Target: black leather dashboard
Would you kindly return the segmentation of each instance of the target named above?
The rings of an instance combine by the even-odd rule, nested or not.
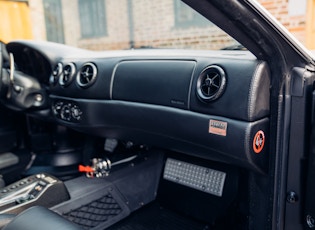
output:
[[[156,146],[208,159],[216,160],[240,166],[264,174],[268,169],[269,96],[270,81],[269,70],[266,63],[257,59],[247,51],[191,51],[150,49],[100,52],[94,52],[48,43],[40,43],[25,41],[18,41],[8,44],[7,49],[15,56],[25,56],[28,49],[29,65],[33,66],[33,72],[26,72],[40,78],[41,83],[48,91],[50,115],[58,123],[82,132],[98,136],[122,139]],[[28,70],[27,59],[15,59],[20,71]],[[41,63],[40,67],[34,64],[34,59]]]

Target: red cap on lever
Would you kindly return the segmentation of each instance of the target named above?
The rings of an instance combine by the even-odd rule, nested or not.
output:
[[[90,173],[95,171],[92,167],[88,166],[79,165],[79,172],[83,172]]]

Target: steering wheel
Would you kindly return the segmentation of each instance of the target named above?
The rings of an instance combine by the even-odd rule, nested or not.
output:
[[[7,87],[9,78],[9,74],[7,70],[9,68],[10,64],[10,60],[9,55],[6,49],[6,45],[2,42],[0,40],[0,99],[3,99],[6,95],[7,91]]]
[[[0,42],[0,100],[5,100],[5,105],[12,109],[20,111],[21,110],[40,108],[47,107],[47,103],[45,91],[41,86],[38,80],[22,72],[15,69],[14,57],[12,53],[9,54],[4,43]]]
[[[2,52],[3,49],[2,44],[4,43],[1,43],[0,46],[0,79],[2,79],[2,65],[3,59],[2,54],[3,50]]]

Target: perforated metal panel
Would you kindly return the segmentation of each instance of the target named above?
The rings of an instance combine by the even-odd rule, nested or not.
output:
[[[214,195],[221,197],[223,193],[224,184],[226,176],[226,173],[216,170],[200,166],[185,162],[169,158],[168,157],[165,167],[163,177],[166,180],[174,182],[185,186],[205,192]]]

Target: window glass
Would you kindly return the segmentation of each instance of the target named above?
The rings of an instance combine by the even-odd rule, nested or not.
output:
[[[175,26],[178,27],[201,26],[199,27],[205,26],[209,26],[209,21],[207,20],[197,12],[193,10],[188,6],[184,3],[180,1],[176,0],[174,0],[175,20]]]
[[[56,42],[60,43],[64,43],[63,22],[62,12],[61,5],[61,1],[59,0],[44,0],[44,11],[46,30],[46,36],[48,41]]]
[[[106,30],[106,17],[105,4],[104,0],[79,0],[79,15],[81,34],[82,38],[98,37],[106,35],[107,31]]]
[[[216,50],[226,47],[236,47],[238,50],[237,42],[205,18],[184,3],[179,0],[160,0],[158,1],[146,0],[36,0],[29,0],[30,17],[33,28],[33,39],[54,41],[77,47],[93,50],[109,50],[142,49],[148,48],[187,49]],[[45,18],[46,23],[41,23],[43,18]]]

